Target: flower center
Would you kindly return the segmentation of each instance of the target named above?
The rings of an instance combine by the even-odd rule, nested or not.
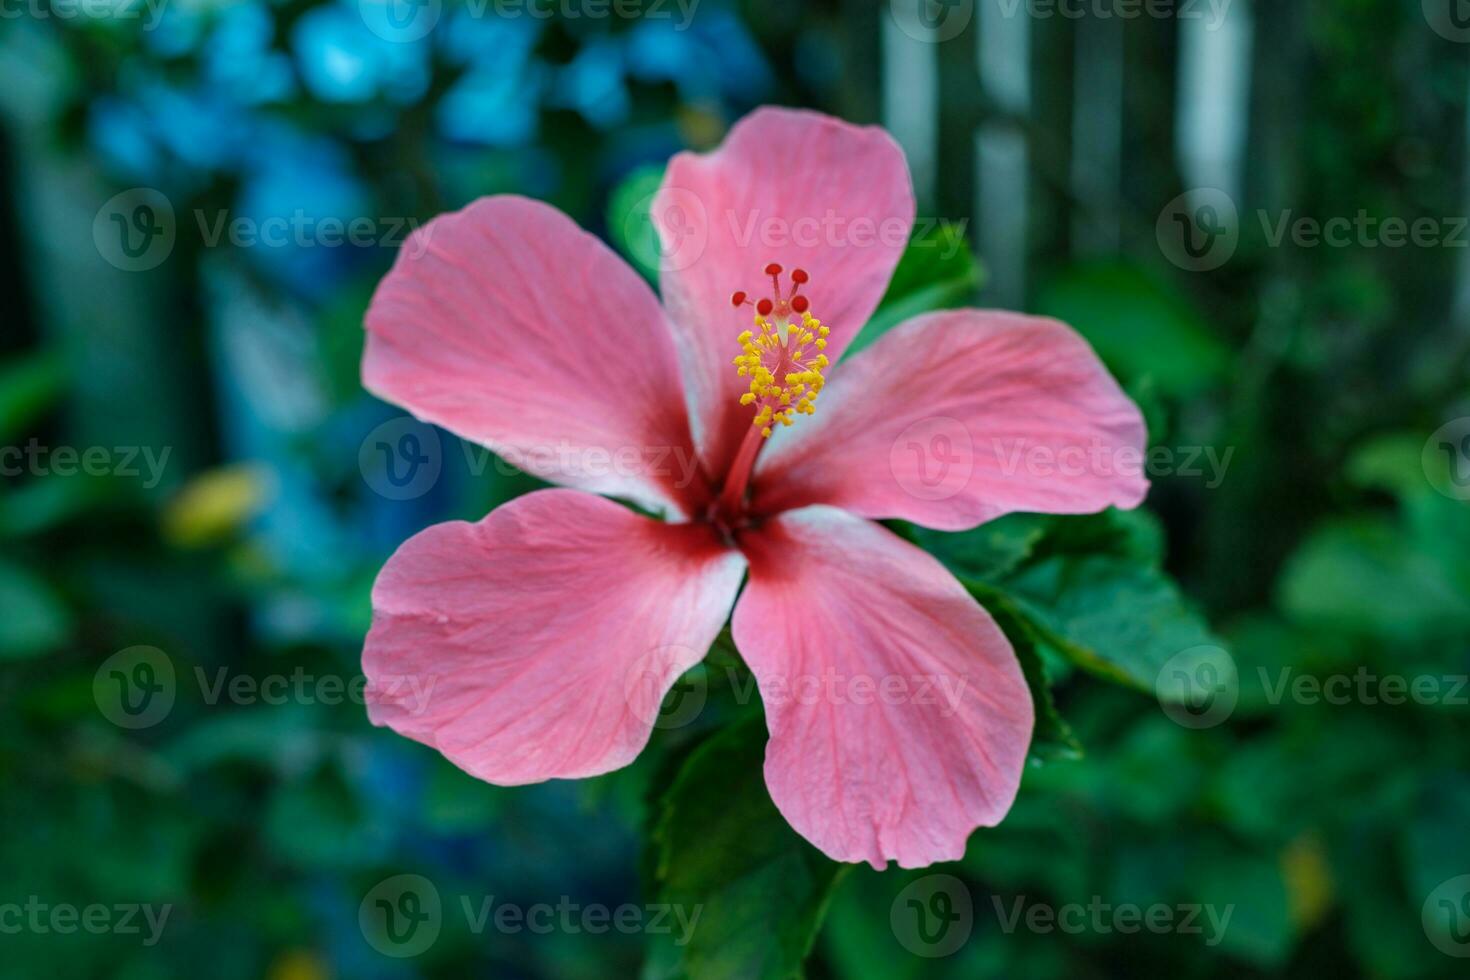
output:
[[[773,282],[774,295],[752,303],[743,291],[732,294],[732,306],[755,306],[754,330],[746,330],[737,337],[744,353],[733,359],[739,375],[750,378],[749,390],[740,397],[741,404],[756,407],[752,423],[764,437],[769,437],[775,425],[791,426],[794,414],[813,414],[815,401],[825,382],[821,371],[830,364],[823,351],[829,331],[810,311],[810,301],[798,291],[810,279],[803,269],[792,269],[790,291],[783,296],[781,281],[782,267],[772,262],[764,270]]]

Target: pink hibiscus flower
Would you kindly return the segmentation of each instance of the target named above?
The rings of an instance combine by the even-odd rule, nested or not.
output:
[[[1027,467],[1022,460],[1141,455],[1146,437],[1141,416],[1078,334],[1057,321],[976,309],[926,314],[898,326],[846,363],[838,358],[878,305],[913,225],[915,206],[906,160],[888,135],[810,112],[763,108],[738,123],[717,152],[675,156],[652,208],[668,257],[660,278],[664,305],[634,270],[553,207],[514,196],[484,198],[419,230],[378,289],[367,315],[363,384],[378,395],[563,487],[523,495],[480,520],[434,525],[403,544],[378,576],[362,664],[374,691],[371,720],[433,747],[470,774],[501,786],[593,776],[627,765],[647,743],[663,696],[705,653],[731,613],[734,642],[759,684],[769,731],[764,774],[774,803],[797,831],[834,859],[916,867],[961,857],[971,831],[1000,822],[1017,793],[1033,727],[1033,704],[1013,649],[989,615],[936,559],[872,521],[895,517],[940,530],[964,530],[1009,512],[1084,513],[1139,504],[1148,482],[1126,466]],[[666,518],[657,521],[597,495],[624,498]],[[769,295],[735,290],[770,279]]]

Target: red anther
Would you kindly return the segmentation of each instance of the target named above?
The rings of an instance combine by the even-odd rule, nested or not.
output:
[[[772,263],[766,266],[765,271],[765,275],[775,276],[780,275],[783,270],[782,266],[776,263]]]
[[[731,298],[732,306],[737,307],[745,304],[747,294],[743,291],[736,291]]]
[[[791,300],[791,307],[797,314],[805,313],[809,308],[810,304],[807,297],[798,295]]]
[[[809,281],[809,276],[805,270],[798,268],[792,271],[791,275],[792,281],[798,285],[804,284]]]
[[[763,299],[758,302],[756,309],[758,313],[763,316],[767,316],[771,314],[774,308],[773,302],[769,299]]]

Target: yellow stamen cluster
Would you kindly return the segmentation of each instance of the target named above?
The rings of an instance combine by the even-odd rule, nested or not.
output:
[[[803,311],[800,325],[775,324],[758,313],[754,321],[757,331],[745,331],[737,338],[745,353],[733,359],[739,375],[750,377],[749,390],[740,397],[740,404],[758,406],[752,424],[761,428],[761,435],[768,438],[776,425],[790,426],[794,414],[813,414],[814,403],[825,382],[822,372],[830,363],[823,352],[830,330],[808,311]]]

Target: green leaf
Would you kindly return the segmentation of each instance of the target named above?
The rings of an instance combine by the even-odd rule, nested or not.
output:
[[[664,171],[663,166],[649,165],[635,170],[618,185],[610,195],[606,217],[608,234],[616,248],[651,282],[657,283],[661,245],[650,215],[652,199],[662,182]]]
[[[962,580],[970,592],[992,616],[1011,642],[1022,667],[1035,707],[1035,723],[1030,753],[1032,758],[1041,762],[1059,759],[1079,759],[1083,753],[1082,747],[1072,730],[1057,710],[1041,653],[1045,640],[1043,634],[1011,598],[993,587],[977,582]]]
[[[1248,852],[1226,847],[1205,859],[1199,873],[1194,897],[1204,908],[1202,916],[1205,941],[1217,943],[1220,949],[1264,967],[1280,966],[1290,952],[1295,937],[1285,883],[1275,855]]]
[[[85,516],[95,517],[123,510],[136,503],[132,483],[120,485],[113,479],[79,473],[70,477],[44,476],[28,480],[0,495],[0,538],[18,538],[42,533]]]
[[[421,808],[425,824],[437,832],[447,834],[473,834],[493,825],[502,812],[505,795],[500,787],[475,779],[466,779],[462,771],[440,756],[430,760]]]
[[[1436,493],[1430,483],[1426,480],[1422,459],[1424,439],[1420,434],[1397,432],[1372,438],[1355,447],[1345,466],[1345,473],[1350,483],[1359,487],[1383,490],[1403,500]]]
[[[1098,514],[1049,517],[1045,539],[1035,549],[1037,557],[1048,557],[1056,555],[1080,556],[1104,554],[1156,568],[1161,564],[1164,551],[1164,533],[1158,518],[1146,509],[1125,510],[1109,509]]]
[[[353,281],[334,293],[317,316],[317,332],[322,382],[334,405],[346,405],[361,397],[363,392],[361,373],[362,355],[366,337],[363,321],[377,281],[373,278]]]
[[[333,767],[324,767],[307,777],[278,787],[266,811],[264,833],[273,853],[304,869],[342,869],[362,867],[383,859],[391,843],[392,833],[389,823],[381,811],[371,813],[342,775]]]
[[[70,635],[72,627],[71,615],[62,602],[45,582],[21,566],[10,562],[0,562],[0,661],[33,657],[47,653],[64,643]]]
[[[0,442],[9,442],[21,433],[56,402],[64,390],[65,374],[62,360],[49,352],[39,352],[0,365]]]
[[[659,804],[651,842],[657,898],[696,924],[685,937],[676,932],[651,953],[649,976],[698,978],[704,980],[798,977],[844,866],[826,858],[791,829],[769,798],[763,779],[764,718],[754,717],[725,729],[692,752]]]
[[[876,313],[849,346],[844,356],[850,356],[872,343],[893,327],[918,314],[935,310],[964,306],[972,301],[983,280],[983,271],[960,230],[948,224],[940,224],[916,232],[911,238]]]
[[[1470,776],[1450,769],[1427,774],[1409,824],[1404,828],[1407,877],[1413,894],[1429,895],[1443,882],[1470,870],[1470,834],[1465,833],[1470,826]]]
[[[968,531],[953,533],[912,526],[907,536],[922,548],[937,557],[959,576],[991,582],[1012,571],[1032,554],[1048,530],[1051,519],[1045,515],[1016,513],[993,520]]]
[[[1139,268],[1124,264],[1105,263],[1072,267],[1045,287],[1038,298],[1037,312],[1068,322],[1086,337],[1106,363],[1127,383],[1149,378],[1162,394],[1172,396],[1193,394],[1223,378],[1229,361],[1228,350],[1206,327],[1189,305]]]
[[[1040,561],[1008,580],[1003,587],[1057,650],[1078,665],[1098,675],[1152,693],[1161,670],[1170,657],[1193,647],[1223,645],[1201,618],[1185,604],[1176,586],[1164,573],[1126,560],[1105,556],[1074,558],[1057,556]]]
[[[1435,558],[1462,591],[1470,591],[1470,502],[1442,494],[1435,486],[1444,486],[1448,475],[1449,458],[1437,453],[1426,455],[1424,434],[1399,432],[1374,438],[1355,449],[1348,461],[1345,472],[1349,481],[1359,487],[1385,491],[1397,498],[1408,537],[1417,551]]]
[[[1470,599],[1436,559],[1417,550],[1393,521],[1366,517],[1322,526],[1302,544],[1286,565],[1279,586],[1280,602],[1289,615],[1300,622],[1371,634],[1415,635],[1470,623]]]

